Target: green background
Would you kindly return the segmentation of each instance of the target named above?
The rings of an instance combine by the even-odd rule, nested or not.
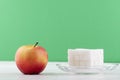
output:
[[[103,48],[104,52],[105,62],[120,62],[120,0],[0,0],[0,60],[14,60],[14,58],[16,51],[20,46],[29,44],[33,44],[37,41],[39,41],[39,45],[43,46],[47,50],[49,57],[49,61],[67,61],[67,49],[70,48]]]

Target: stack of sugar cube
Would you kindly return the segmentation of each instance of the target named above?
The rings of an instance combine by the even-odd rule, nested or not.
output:
[[[87,67],[98,67],[103,66],[104,60],[103,53],[104,53],[103,49],[68,49],[68,62],[69,66],[76,67],[81,67],[82,65],[82,67],[86,66]]]

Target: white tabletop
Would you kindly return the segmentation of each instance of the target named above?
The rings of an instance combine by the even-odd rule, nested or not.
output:
[[[64,62],[49,62],[46,68],[41,74],[35,75],[25,75],[20,72],[17,68],[15,62],[13,62],[1,61],[0,64],[0,80],[120,80],[120,66],[118,66],[115,70],[108,72],[101,73],[95,74],[72,74],[62,71],[59,69],[58,68],[56,65],[57,64],[61,64]]]

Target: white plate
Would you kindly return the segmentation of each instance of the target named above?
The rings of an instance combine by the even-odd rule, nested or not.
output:
[[[83,68],[74,68],[70,67],[67,63],[65,64],[56,64],[57,67],[61,70],[65,72],[74,73],[94,73],[92,74],[97,73],[102,73],[108,71],[112,71],[116,69],[119,65],[120,64],[115,63],[117,64],[104,64],[103,67],[99,68],[90,67],[92,68],[88,67],[88,68],[81,67]]]

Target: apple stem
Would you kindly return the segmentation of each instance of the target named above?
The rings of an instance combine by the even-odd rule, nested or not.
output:
[[[38,43],[37,41],[34,46],[35,48],[38,44]]]

